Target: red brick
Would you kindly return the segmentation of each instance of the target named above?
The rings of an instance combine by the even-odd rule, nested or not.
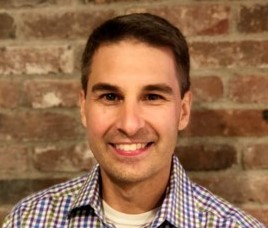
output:
[[[188,36],[195,35],[209,35],[224,34],[228,33],[229,29],[230,10],[228,6],[210,4],[212,5],[201,5],[203,4],[195,5],[180,5],[170,4],[169,6],[165,5],[160,5],[156,7],[152,6],[153,7],[134,8],[128,9],[126,13],[139,12],[147,12],[155,14],[164,17],[176,26],[180,28],[184,34]]]
[[[193,110],[189,126],[184,132],[185,135],[200,136],[267,136],[268,132],[268,121],[265,116],[266,110]]]
[[[18,172],[18,173],[27,171],[29,166],[29,161],[27,148],[20,146],[16,146],[11,145],[13,146],[1,146],[0,149],[0,159],[1,163],[0,170],[1,173]]]
[[[43,12],[36,12],[26,13],[22,14],[22,26],[21,31],[24,37],[29,38],[78,38],[82,37],[84,38],[88,37],[90,31],[100,23],[109,18],[115,15],[113,10],[109,10],[101,11],[103,10],[95,11],[89,11],[91,10],[83,11],[79,11],[75,11],[61,12],[55,11],[48,14]]]
[[[0,79],[0,107],[5,108],[14,108],[20,105],[21,103],[21,93],[20,89],[21,81],[17,81],[9,79],[2,79],[4,78]]]
[[[0,39],[13,38],[15,37],[16,29],[14,23],[14,19],[9,14],[5,13],[0,13]]]
[[[77,44],[74,51],[75,61],[74,65],[75,71],[76,69],[79,73],[81,69],[81,59],[85,46],[84,42],[83,44]]]
[[[80,120],[77,118],[62,112],[61,113],[45,111],[44,112],[26,111],[18,111],[20,112],[6,113],[0,113],[0,140],[18,140],[27,141],[44,140],[55,141],[69,139],[76,139],[82,136],[84,132],[81,127]]]
[[[14,204],[16,203],[23,198],[37,191],[42,190],[58,183],[60,183],[67,180],[67,178],[56,178],[52,179],[46,178],[48,179],[18,179],[4,180],[0,180],[0,205],[9,204]]]
[[[34,164],[37,169],[41,171],[75,172],[86,170],[90,170],[95,162],[93,155],[90,151],[87,145],[73,145],[67,146],[69,145],[59,146],[53,145],[49,146],[39,146],[35,147],[34,152]]]
[[[39,7],[53,5],[58,4],[65,3],[66,5],[78,0],[0,0],[0,8],[16,8]]]
[[[10,46],[0,48],[0,74],[24,74],[22,73],[31,74],[36,74],[57,73],[61,72],[66,73],[71,73],[73,69],[73,51],[67,46],[38,46],[26,47]]]
[[[213,76],[209,76],[207,77],[193,77],[192,80],[192,84],[193,100],[195,103],[202,102],[211,102],[216,101],[222,98],[223,94],[223,86],[222,82],[219,77]]]
[[[262,208],[261,206],[259,207],[249,207],[245,206],[247,207],[242,207],[243,209],[244,210],[256,218],[260,221],[266,226],[268,227],[268,208]]]
[[[179,158],[181,163],[185,169],[190,171],[207,170],[218,170],[230,168],[234,164],[236,163],[236,151],[233,147],[226,145],[194,145],[190,146],[181,146],[175,149],[175,153]]]
[[[10,7],[12,5],[11,1],[1,0],[0,1],[0,8],[2,9],[3,8]]]
[[[84,3],[85,0],[54,0],[54,2],[53,3],[57,5],[64,5],[68,6],[73,5],[77,3]]]
[[[238,30],[241,32],[247,33],[266,32],[268,31],[268,22],[267,18],[268,12],[268,4],[261,5],[259,4],[255,4],[257,5],[249,6],[242,6],[240,12],[238,23]]]
[[[190,44],[190,50],[192,63],[192,67],[196,69],[201,68],[212,68],[225,67],[229,68],[240,67],[257,67],[261,68],[268,67],[268,52],[263,50],[268,50],[268,41],[266,40],[264,41],[251,41],[229,42],[194,42]]]
[[[234,171],[218,174],[214,174],[198,175],[192,176],[192,179],[196,182],[207,188],[214,193],[233,203],[238,204],[252,202],[260,203],[265,204],[263,203],[268,203],[268,176],[266,173],[256,172],[240,172],[236,170],[232,170]]]
[[[268,169],[268,144],[256,144],[258,145],[254,145],[246,147],[244,151],[243,158],[243,163],[246,168],[253,169]]]
[[[98,4],[103,4],[118,2],[141,2],[144,0],[83,0],[88,3],[88,2],[92,2],[92,1]],[[162,0],[147,0],[147,2],[155,2],[160,1]]]
[[[29,80],[25,82],[24,88],[26,95],[26,103],[34,108],[44,108],[64,106],[65,107],[73,107],[78,105],[78,101],[80,88],[80,79],[75,80],[55,79],[46,79],[40,80]]]
[[[232,101],[244,103],[249,103],[268,104],[268,77],[266,76],[236,76],[229,81],[229,97]]]

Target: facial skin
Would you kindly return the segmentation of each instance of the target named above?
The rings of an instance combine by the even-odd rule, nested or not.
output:
[[[172,154],[176,145],[178,130],[184,129],[187,125],[189,120],[191,101],[191,93],[187,92],[182,100],[180,96],[180,91],[176,68],[172,52],[165,48],[155,48],[135,40],[126,40],[118,43],[101,46],[94,55],[86,95],[82,91],[80,98],[82,123],[86,128],[89,145],[96,159],[100,165],[102,182],[111,185],[124,186],[155,181],[156,185],[160,182],[167,183],[170,174]]]

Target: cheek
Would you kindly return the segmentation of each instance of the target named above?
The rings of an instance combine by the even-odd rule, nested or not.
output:
[[[175,106],[161,107],[163,108],[153,110],[153,109],[149,112],[147,112],[147,119],[150,124],[155,128],[155,130],[164,135],[169,136],[177,134],[177,130],[179,122],[179,109],[174,105]]]
[[[179,108],[174,105],[170,105],[172,106],[162,107],[155,109],[148,110],[147,115],[148,117],[149,115],[149,120],[151,120],[157,123],[157,122],[160,124],[164,124],[168,129],[169,125],[171,128],[173,125],[178,123],[180,114],[179,109]]]
[[[89,109],[87,111],[86,118],[87,126],[87,130],[89,135],[94,138],[104,135],[107,132],[111,125],[113,120],[112,113],[107,111],[106,109],[97,107],[93,105],[91,105]]]

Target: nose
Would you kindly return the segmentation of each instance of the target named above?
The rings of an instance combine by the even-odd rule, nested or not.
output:
[[[144,118],[142,116],[142,112],[141,108],[138,103],[134,102],[124,102],[121,107],[120,110],[117,121],[116,126],[118,130],[128,136],[133,136],[139,132],[139,130],[143,128],[145,124]]]

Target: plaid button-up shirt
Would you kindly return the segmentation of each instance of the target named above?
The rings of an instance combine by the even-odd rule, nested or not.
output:
[[[63,228],[67,227],[78,228],[93,227],[112,228],[114,226],[106,221],[102,209],[102,201],[100,193],[100,174],[99,167],[97,164],[88,175],[57,185],[28,197],[21,201],[12,211],[5,220],[3,228],[19,227],[32,228],[37,228],[41,227],[50,228]],[[251,228],[262,228],[265,226],[252,217],[237,209],[223,200],[215,196],[205,189],[191,182],[179,162],[178,158],[174,156],[170,182],[165,194],[165,198],[152,223],[145,227],[179,227],[185,228],[218,227],[220,228],[225,227],[232,228],[236,227]]]

